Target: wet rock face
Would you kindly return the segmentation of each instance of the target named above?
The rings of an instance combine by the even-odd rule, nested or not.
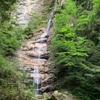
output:
[[[79,98],[74,96],[68,92],[67,91],[65,92],[58,92],[57,90],[55,91],[50,95],[52,96],[50,96],[46,93],[43,94],[42,99],[43,100],[81,100]]]
[[[12,16],[13,16],[16,21],[17,19],[16,24],[18,25],[27,26],[27,25],[29,21],[32,17],[32,13],[36,13],[41,14],[43,5],[43,1],[45,0],[19,0],[19,3],[18,1],[16,9],[12,12]]]
[[[21,45],[20,50],[19,49],[17,53],[19,64],[20,62],[19,70],[23,70],[28,72],[30,74],[30,78],[28,79],[32,79],[30,80],[35,81],[34,78],[37,77],[38,77],[40,82],[39,81],[40,87],[39,89],[42,91],[40,92],[48,92],[54,90],[54,87],[50,84],[53,83],[54,80],[52,79],[54,78],[53,74],[50,73],[50,69],[48,63],[49,56],[50,54],[48,50],[48,46],[47,44],[48,38],[44,37],[47,35],[42,35],[45,36],[41,39],[40,40],[41,35],[44,31],[44,28],[40,29],[39,29],[35,35],[35,36],[28,40],[22,43],[22,47]],[[39,69],[39,73],[38,75],[34,73],[34,71],[37,67]],[[37,58],[40,57],[40,60]],[[39,52],[40,47],[41,49]],[[26,83],[28,82],[27,80]]]

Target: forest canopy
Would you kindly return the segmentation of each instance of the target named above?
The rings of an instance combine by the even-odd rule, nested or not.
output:
[[[52,56],[51,58],[54,62],[52,68],[56,69],[55,75],[57,76],[57,83],[59,83],[58,87],[57,85],[57,89],[59,88],[61,89],[66,87],[66,89],[70,91],[74,94],[81,97],[81,100],[99,100],[100,98],[100,0],[66,0],[61,7],[58,3],[57,5],[57,9],[54,20],[54,35],[51,42],[51,50]]]

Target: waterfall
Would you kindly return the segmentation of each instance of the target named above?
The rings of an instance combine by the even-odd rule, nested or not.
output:
[[[56,6],[53,7],[55,8],[51,11],[49,21],[48,19],[48,23],[46,28],[45,33],[47,33],[48,36],[50,33],[50,27],[52,22],[52,18],[53,18],[56,7]]]
[[[37,61],[38,66],[35,66],[34,69],[33,74],[34,72],[35,76],[33,80],[33,82],[36,86],[35,92],[36,96],[38,96],[42,95],[40,88],[41,88],[41,76],[39,72],[39,68],[41,65],[41,58],[42,60],[41,55],[42,47],[41,45],[38,49],[38,63]],[[43,39],[48,37],[50,34],[50,29],[52,21],[52,20],[55,10],[56,7],[54,5],[54,9],[51,11],[49,20],[48,21],[46,28],[44,32],[40,37],[40,41],[41,39],[40,44],[42,45],[44,43]],[[46,43],[46,42],[45,41],[45,43]]]
[[[35,66],[34,69],[33,74],[34,72],[35,76],[33,82],[33,84],[34,82],[36,86],[35,93],[36,96],[41,96],[41,89],[40,91],[41,83],[41,77],[39,72],[39,68],[41,65],[41,54],[40,53],[42,49],[41,45],[38,49],[38,58],[37,56],[38,60],[38,63],[37,61],[38,66]],[[42,44],[42,38],[39,39],[41,39],[40,44]]]

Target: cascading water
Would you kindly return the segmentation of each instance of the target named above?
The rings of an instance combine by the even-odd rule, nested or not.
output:
[[[41,45],[38,49],[38,62],[37,63],[38,65],[34,67],[34,71],[33,72],[35,75],[33,82],[36,86],[35,92],[36,94],[36,96],[40,96],[42,94],[40,89],[41,87],[41,76],[39,72],[39,68],[42,64],[41,63],[41,58],[42,60],[41,55],[42,47]],[[56,7],[53,7],[55,8],[51,11],[49,20],[48,21],[47,26],[44,32],[40,37],[40,42],[38,42],[42,45],[43,43],[47,43],[44,41],[43,42],[44,38],[47,38],[48,37],[50,33],[50,29],[52,21],[52,20],[55,10]]]
[[[34,74],[36,75],[34,79],[34,83],[36,84],[36,89],[35,94],[38,95],[40,94],[38,89],[39,89],[40,80],[39,71],[38,67],[34,68]]]
[[[53,18],[56,7],[56,5],[55,5],[53,10],[51,11],[49,20],[48,21],[47,26],[44,33],[40,36],[43,37],[44,37],[46,36],[44,35],[49,36],[50,32],[51,22],[52,24],[52,18]]]
[[[54,8],[51,12],[50,16],[46,29],[45,34],[46,32],[48,36],[50,32],[50,28],[52,21],[52,20],[55,10],[55,6]]]
[[[41,84],[41,77],[39,73],[39,67],[41,66],[41,54],[40,53],[42,49],[42,47],[41,46],[38,48],[38,62],[37,63],[38,65],[37,67],[36,66],[34,67],[34,71],[33,71],[35,75],[35,77],[34,77],[34,82],[36,86],[35,92],[36,96],[40,96],[41,95],[41,90],[39,89]],[[42,40],[40,41],[40,44],[42,44]],[[42,39],[42,38],[41,38]]]

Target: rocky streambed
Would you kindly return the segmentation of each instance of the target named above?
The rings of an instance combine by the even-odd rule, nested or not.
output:
[[[27,71],[30,75],[29,80],[30,78],[32,82],[32,79],[34,84],[34,80],[36,77],[40,77],[40,85],[39,85],[40,87],[39,88],[41,92],[49,92],[53,90],[54,90],[54,88],[51,84],[54,80],[53,81],[54,77],[52,73],[50,73],[50,70],[49,65],[50,67],[50,62],[48,61],[50,53],[48,49],[49,48],[48,45],[50,38],[50,37],[48,38],[47,34],[44,34],[44,37],[42,39],[40,38],[43,34],[45,30],[45,28],[42,28],[38,30],[34,36],[35,37],[33,37],[30,39],[23,42],[20,48],[17,53],[18,59],[20,65],[19,69],[22,70]],[[39,70],[38,76],[36,72],[35,74],[34,71],[37,67]],[[40,55],[40,63],[38,63],[39,58],[38,57],[39,53]],[[39,52],[39,49],[41,46],[41,50]]]

